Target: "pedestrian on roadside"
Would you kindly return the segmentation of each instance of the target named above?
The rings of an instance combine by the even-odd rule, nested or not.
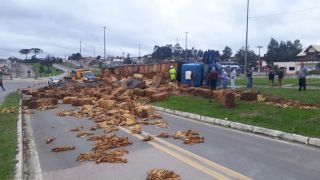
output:
[[[3,73],[1,69],[0,72],[0,87],[1,87],[4,92],[5,90],[5,88],[3,86]]]
[[[222,77],[221,77],[223,89],[226,89],[227,88],[228,80],[228,75],[226,71],[224,69],[222,72]]]
[[[298,73],[299,83],[299,91],[301,91],[302,87],[305,92],[306,88],[306,77],[308,74],[308,70],[304,65],[304,63],[301,63],[301,67]]]
[[[231,84],[231,89],[234,90],[235,90],[235,82],[237,75],[236,70],[234,67],[231,73],[230,72]]]
[[[216,86],[218,78],[219,78],[219,74],[218,73],[215,69],[216,68],[212,68],[212,69],[208,75],[208,79],[210,83],[210,89],[212,90],[216,90]]]
[[[278,86],[281,87],[282,85],[282,80],[284,77],[284,73],[285,73],[283,68],[280,68],[278,74]]]
[[[247,88],[252,88],[253,84],[252,86],[252,71],[249,67],[246,72],[247,84]]]
[[[269,73],[268,80],[269,78],[270,86],[274,87],[272,86],[274,86],[274,78],[276,74],[275,73],[273,69],[271,69]]]

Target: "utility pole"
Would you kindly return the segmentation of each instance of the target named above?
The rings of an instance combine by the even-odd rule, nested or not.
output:
[[[140,45],[139,43],[139,64],[141,60],[141,52],[140,47],[141,49]]]
[[[94,60],[96,56],[95,55],[95,47],[94,49],[93,56]]]
[[[183,32],[186,34],[185,41],[185,62],[187,59],[187,38],[188,32]]]
[[[105,34],[106,26],[103,26],[104,30],[104,59],[106,59],[106,35]]]
[[[80,56],[82,52],[82,45],[81,47],[82,41],[80,39]]]
[[[247,69],[247,65],[248,51],[248,28],[249,12],[249,0],[247,0],[247,10],[246,25],[246,37],[245,52],[245,56],[244,69],[244,73],[245,73]]]
[[[260,49],[264,47],[260,45],[256,47],[259,49],[259,56],[258,54],[259,60],[258,58],[259,62],[259,65],[258,72],[260,72],[260,66],[261,68],[260,61],[260,56],[261,58],[260,53]]]

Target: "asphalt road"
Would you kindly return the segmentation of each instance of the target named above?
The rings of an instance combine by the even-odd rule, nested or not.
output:
[[[77,138],[75,133],[69,130],[78,126],[83,126],[87,129],[94,125],[90,120],[82,119],[78,119],[71,117],[59,117],[55,115],[59,109],[54,109],[46,111],[38,111],[30,117],[33,133],[40,164],[43,179],[145,179],[147,171],[153,168],[166,168],[174,171],[181,175],[182,179],[219,179],[223,178],[238,179],[245,179],[248,177],[254,179],[319,179],[320,175],[320,150],[302,145],[272,139],[229,129],[201,123],[167,114],[162,114],[163,118],[169,122],[169,128],[155,128],[152,126],[144,126],[143,131],[155,135],[161,132],[167,132],[171,133],[180,130],[193,129],[199,131],[200,135],[205,137],[205,143],[191,146],[183,144],[181,141],[172,139],[156,139],[149,143],[143,142],[136,137],[121,130],[117,133],[121,136],[127,136],[134,144],[125,148],[130,152],[126,157],[129,163],[123,164],[96,164],[92,162],[77,163],[75,160],[80,153],[88,152],[93,145],[84,138]],[[76,150],[72,151],[59,153],[51,153],[51,149],[58,146],[75,146]],[[45,144],[45,140],[52,137],[56,137],[52,144]],[[59,110],[70,108],[70,106],[61,105]],[[101,134],[99,131],[94,134]]]

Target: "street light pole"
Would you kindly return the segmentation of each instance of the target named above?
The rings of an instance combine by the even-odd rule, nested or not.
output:
[[[187,61],[187,38],[188,32],[183,32],[186,34],[185,41],[185,61]]]
[[[82,45],[81,47],[82,41],[80,39],[80,56],[82,52]]]
[[[260,49],[264,47],[260,45],[256,47],[259,49],[259,56],[258,54],[259,60],[258,58],[259,62],[259,65],[258,72],[260,72],[261,65],[260,64],[260,57],[261,59],[260,53]]]
[[[247,0],[247,10],[246,25],[246,37],[245,52],[245,56],[244,69],[244,73],[247,69],[247,60],[248,56],[247,58],[248,54],[248,27],[249,11],[249,0]]]
[[[141,54],[140,47],[140,43],[139,46],[139,64],[141,60]]]
[[[102,27],[104,28],[104,59],[106,59],[106,35],[105,34],[106,26]]]

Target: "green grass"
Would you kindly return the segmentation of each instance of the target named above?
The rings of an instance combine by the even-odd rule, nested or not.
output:
[[[63,71],[56,68],[52,66],[49,66],[49,71],[51,71],[51,73],[46,73],[47,69],[48,70],[47,66],[45,66],[41,65],[38,63],[33,63],[32,66],[33,71],[36,75],[37,74],[38,77],[49,77],[54,75],[58,75],[63,73]],[[42,66],[44,68],[42,69],[46,72],[40,72],[40,67]]]
[[[263,77],[256,77],[258,78],[253,77],[253,86],[258,85],[270,85],[269,81],[267,77],[261,78]],[[296,78],[286,78],[286,77],[282,80],[282,84],[284,85],[291,84],[298,85],[298,79]],[[236,80],[236,85],[246,85],[247,82],[246,81],[243,77],[238,77]],[[307,81],[309,83],[316,82],[320,82],[320,79],[316,78],[308,78]],[[276,86],[278,82],[278,80],[279,79],[275,78],[274,82]]]
[[[18,113],[4,113],[0,112],[0,179],[6,180],[7,179],[13,179],[14,175],[15,167],[15,162],[16,164],[15,158],[17,146],[17,121]],[[0,107],[0,111],[1,110],[6,107],[14,107],[18,108],[19,106],[19,102],[20,98],[18,93],[15,92],[8,95],[3,103]]]
[[[75,69],[76,67],[76,65],[72,63],[68,62],[63,62],[62,65],[70,68]]]
[[[156,102],[155,105],[172,109],[199,114],[201,115],[223,119],[227,118],[228,120],[272,129],[314,137],[320,137],[320,110],[301,110],[297,108],[283,108],[268,106],[262,103],[252,102],[236,101],[236,108],[232,109],[226,109],[219,104],[215,102],[209,103],[207,98],[190,96],[171,96],[168,100],[160,102]]]
[[[293,89],[283,88],[273,87],[275,88],[254,88],[251,90],[256,91],[257,91],[262,94],[273,95],[281,96],[282,97],[289,100],[296,100],[302,103],[320,103],[320,90],[318,89],[309,89],[305,91],[298,91],[297,89]],[[248,90],[246,89],[245,89],[243,90]]]

